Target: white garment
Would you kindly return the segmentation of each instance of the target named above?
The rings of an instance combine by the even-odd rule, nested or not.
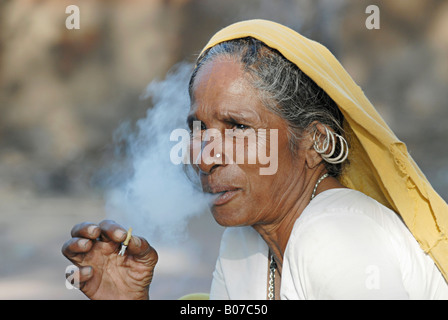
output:
[[[284,254],[280,294],[282,299],[448,299],[448,285],[430,257],[425,254],[404,224],[395,213],[371,198],[357,191],[346,189],[330,189],[317,195],[305,209],[295,223]],[[259,234],[251,227],[232,227],[225,230],[222,238],[220,252],[214,272],[210,299],[267,299],[268,265],[268,247]]]

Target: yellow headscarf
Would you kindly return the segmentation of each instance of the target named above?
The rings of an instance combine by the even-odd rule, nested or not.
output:
[[[267,20],[250,20],[233,24],[216,33],[205,47],[204,50],[224,41],[247,37],[252,37],[279,51],[289,60],[294,63],[318,85],[337,103],[347,122],[346,130],[350,137],[351,148],[349,157],[350,163],[340,181],[347,187],[363,192],[399,214],[424,251],[430,255],[444,276],[448,281],[448,205],[435,191],[409,154],[404,143],[397,138],[347,72],[326,47],[304,37],[288,27]]]

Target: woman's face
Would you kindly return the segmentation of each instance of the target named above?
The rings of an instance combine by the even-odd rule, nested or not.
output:
[[[240,64],[228,58],[218,58],[202,66],[197,75],[192,89],[192,103],[188,120],[191,131],[199,122],[202,133],[199,143],[192,142],[190,152],[194,155],[202,151],[199,164],[195,164],[204,192],[215,193],[217,197],[211,208],[214,217],[219,224],[226,226],[254,225],[260,223],[271,223],[280,218],[282,211],[286,211],[298,197],[296,186],[300,185],[300,177],[305,167],[300,152],[294,157],[289,148],[287,122],[264,107],[259,98],[257,90],[253,88],[247,79]],[[270,164],[275,170],[268,174],[261,174],[260,169],[268,167],[265,161],[262,165],[259,156],[260,152],[269,156],[272,162],[277,161],[277,164]],[[240,138],[245,134],[256,134],[256,143],[248,138]],[[256,151],[256,161],[249,161],[250,151]],[[244,151],[244,161],[236,157]],[[232,133],[238,137],[232,139],[227,139]],[[212,143],[220,148],[210,148]],[[266,129],[266,134],[260,134]]]

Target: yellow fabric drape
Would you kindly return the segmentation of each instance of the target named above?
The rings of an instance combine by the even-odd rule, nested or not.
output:
[[[444,276],[448,281],[448,205],[436,192],[408,153],[405,144],[398,139],[381,117],[359,87],[329,50],[321,44],[306,38],[295,31],[278,23],[264,20],[249,20],[233,24],[217,32],[205,47],[204,50],[224,41],[247,37],[253,37],[276,49],[297,66],[323,89],[337,103],[347,122],[347,129],[351,146],[349,157],[350,164],[341,178],[341,182],[348,187],[363,192],[399,214],[424,251],[430,255]]]

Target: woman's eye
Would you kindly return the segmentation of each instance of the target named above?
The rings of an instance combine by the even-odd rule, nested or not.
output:
[[[199,133],[206,130],[206,126],[205,125],[202,121],[194,121],[192,125],[191,126],[190,131],[190,135],[192,136],[197,133]]]
[[[235,124],[233,127],[234,132],[236,130],[245,130],[249,128],[248,126],[241,124]]]

